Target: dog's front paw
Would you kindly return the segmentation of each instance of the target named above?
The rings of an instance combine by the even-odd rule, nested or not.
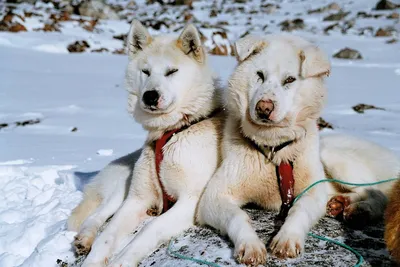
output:
[[[73,244],[77,255],[86,255],[90,252],[91,248],[92,245],[95,238],[95,234],[84,232],[82,232],[75,236],[75,238]]]
[[[303,252],[304,248],[304,236],[300,235],[297,233],[291,233],[284,230],[280,230],[276,236],[273,239],[270,245],[270,247],[272,254],[279,258],[294,258],[298,256]]]
[[[248,265],[246,266],[256,266],[264,264],[266,262],[266,258],[267,254],[265,245],[261,240],[257,238],[257,240],[249,241],[244,241],[242,242],[236,247],[235,252],[235,256],[240,264],[241,263]]]

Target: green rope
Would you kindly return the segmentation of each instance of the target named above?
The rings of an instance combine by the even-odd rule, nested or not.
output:
[[[317,181],[312,184],[302,191],[294,200],[292,206],[300,198],[312,188],[320,183],[327,182],[333,182],[347,185],[356,186],[371,186],[389,182],[395,181],[400,179],[400,178],[392,178],[389,179],[371,183],[352,183],[339,180],[335,179],[325,179]],[[364,260],[362,256],[359,252],[347,245],[338,241],[321,236],[312,233],[308,233],[309,236],[325,241],[335,244],[344,248],[356,255],[358,259],[357,264],[353,267],[357,267],[361,266]],[[205,264],[209,266],[216,267],[222,267],[217,264],[212,262],[211,262],[182,255],[176,252],[178,251],[172,251],[172,247],[173,239],[171,239],[167,249],[167,253],[172,256],[182,259],[194,262],[201,264]]]
[[[215,263],[206,261],[201,259],[197,259],[192,257],[190,257],[177,253],[177,251],[172,251],[173,241],[173,239],[171,239],[168,246],[167,252],[168,254],[181,259],[190,261],[195,262],[201,264],[205,264],[209,266],[216,267],[221,267],[221,266]]]

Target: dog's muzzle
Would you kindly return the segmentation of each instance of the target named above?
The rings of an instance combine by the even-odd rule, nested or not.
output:
[[[160,99],[160,95],[158,91],[156,90],[151,90],[145,92],[142,97],[142,101],[146,107],[150,107],[152,109],[157,109]]]
[[[275,106],[272,100],[268,99],[269,100],[261,100],[257,102],[256,107],[256,113],[257,117],[263,121],[269,121],[271,113],[274,111]]]

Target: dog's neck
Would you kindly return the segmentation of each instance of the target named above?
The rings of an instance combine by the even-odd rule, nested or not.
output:
[[[313,120],[307,120],[307,121],[285,128],[270,129],[264,132],[262,136],[254,135],[250,135],[242,130],[241,135],[254,147],[266,157],[266,159],[275,165],[279,165],[283,162],[294,162],[300,152],[305,149],[304,145],[307,138],[311,137],[314,133],[318,133],[316,122]]]

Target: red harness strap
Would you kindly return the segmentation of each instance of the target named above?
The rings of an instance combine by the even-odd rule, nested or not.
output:
[[[286,217],[294,199],[294,182],[293,167],[291,162],[287,163],[281,163],[278,167],[277,165],[276,170],[282,203],[280,211],[280,215],[284,218]]]
[[[162,191],[163,207],[162,213],[166,212],[169,208],[171,208],[176,201],[172,196],[168,195],[166,191],[160,178],[160,165],[163,159],[163,152],[162,150],[164,146],[175,133],[180,131],[182,129],[176,129],[164,133],[159,139],[155,141],[155,161],[156,169],[158,180],[159,183]]]

